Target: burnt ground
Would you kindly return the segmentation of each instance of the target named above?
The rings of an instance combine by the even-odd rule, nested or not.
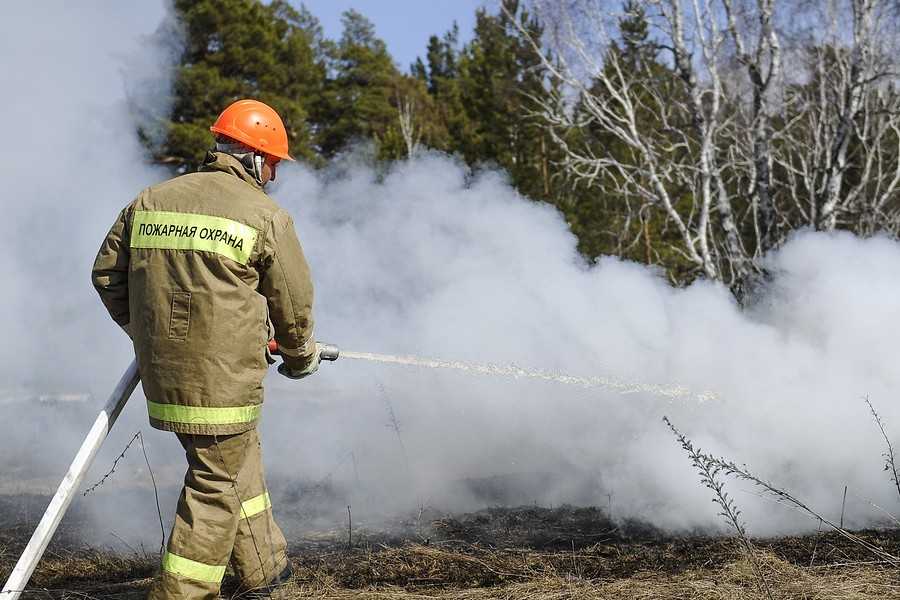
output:
[[[442,515],[424,510],[378,528],[358,528],[349,536],[346,526],[291,536],[289,551],[295,566],[297,595],[290,597],[343,598],[370,597],[399,598],[429,596],[487,598],[676,597],[761,598],[755,570],[760,570],[781,592],[775,597],[806,598],[900,598],[900,569],[877,561],[868,551],[832,532],[810,535],[755,540],[757,564],[750,563],[733,538],[698,534],[671,536],[643,522],[611,522],[601,508],[564,506],[551,508],[527,506],[490,508],[468,514]],[[137,548],[123,554],[84,546],[80,533],[87,522],[76,512],[67,517],[32,580],[35,590],[22,598],[142,598],[159,564],[156,549]],[[4,581],[29,537],[47,497],[0,495],[0,581]],[[895,556],[900,556],[900,530],[863,530],[856,534]],[[226,584],[226,597],[234,588]]]
[[[347,548],[345,531],[342,539],[296,539],[290,546],[291,553],[303,566],[326,573],[343,586],[360,587],[373,584],[407,586],[406,571],[380,570],[374,567],[384,556],[412,546],[433,549],[434,555],[459,567],[445,569],[440,578],[441,585],[493,586],[523,578],[553,574],[591,579],[625,579],[647,572],[677,575],[689,570],[721,567],[740,559],[743,554],[734,538],[699,534],[672,536],[648,524],[635,521],[612,523],[601,509],[594,507],[563,506],[554,509],[538,507],[496,507],[462,515],[426,517],[428,523],[423,527],[421,515],[404,522],[406,536],[383,536],[376,532],[356,532],[353,550]],[[868,551],[832,532],[819,534],[753,540],[757,548],[786,563],[805,568],[870,561],[874,559]],[[900,557],[900,530],[868,530],[855,533],[892,554]]]

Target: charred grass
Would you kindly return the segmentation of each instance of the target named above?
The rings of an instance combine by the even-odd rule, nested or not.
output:
[[[440,598],[510,598],[739,599],[760,598],[750,563],[745,559],[733,539],[698,534],[673,537],[638,522],[611,523],[600,509],[564,507],[552,509],[536,507],[496,508],[458,516],[420,515],[391,525],[389,532],[361,529],[354,533],[354,547],[347,547],[346,530],[310,532],[295,539],[290,548],[296,576],[285,592],[284,598],[380,598],[387,599]],[[761,551],[757,557],[776,598],[813,599],[900,598],[900,572],[872,561],[858,547],[831,533],[753,541]],[[123,554],[78,546],[77,518],[64,528],[35,572],[27,598],[143,598],[157,568],[158,555],[141,550]],[[33,524],[10,524],[7,510],[0,522],[0,579],[4,581],[28,538]],[[890,551],[900,552],[900,532],[871,530],[859,534]],[[0,500],[0,510],[10,508]],[[227,583],[223,594],[230,596]]]

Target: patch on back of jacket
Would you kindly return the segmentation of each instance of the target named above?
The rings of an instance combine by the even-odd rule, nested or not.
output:
[[[191,311],[191,292],[173,292],[171,295],[172,299],[168,338],[170,339],[182,341],[186,339],[189,331]]]
[[[259,233],[256,229],[245,224],[225,218],[199,214],[161,211],[145,211],[139,210],[134,213],[130,244],[130,248],[143,248],[210,251],[226,257],[246,266]]]

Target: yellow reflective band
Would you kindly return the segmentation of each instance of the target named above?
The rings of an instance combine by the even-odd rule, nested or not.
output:
[[[231,259],[241,264],[247,263],[257,238],[258,231],[248,225],[225,218],[199,214],[158,211],[140,211],[135,211],[132,226],[130,248],[143,248],[207,251],[213,252]]]
[[[264,493],[249,500],[242,502],[241,507],[241,519],[247,519],[266,510],[271,507],[270,498],[268,492],[264,492]]]
[[[221,566],[209,565],[181,557],[171,553],[165,552],[162,562],[162,567],[163,571],[198,581],[210,583],[220,583],[224,576],[226,570],[226,566]]]
[[[147,404],[150,417],[160,421],[189,424],[223,425],[252,422],[259,418],[261,410],[261,404],[238,407],[198,407],[156,403],[148,400]]]

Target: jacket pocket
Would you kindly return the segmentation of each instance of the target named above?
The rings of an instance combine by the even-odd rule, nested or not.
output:
[[[191,302],[191,292],[173,292],[171,295],[171,309],[168,338],[174,340],[185,340],[188,334],[190,322]]]

